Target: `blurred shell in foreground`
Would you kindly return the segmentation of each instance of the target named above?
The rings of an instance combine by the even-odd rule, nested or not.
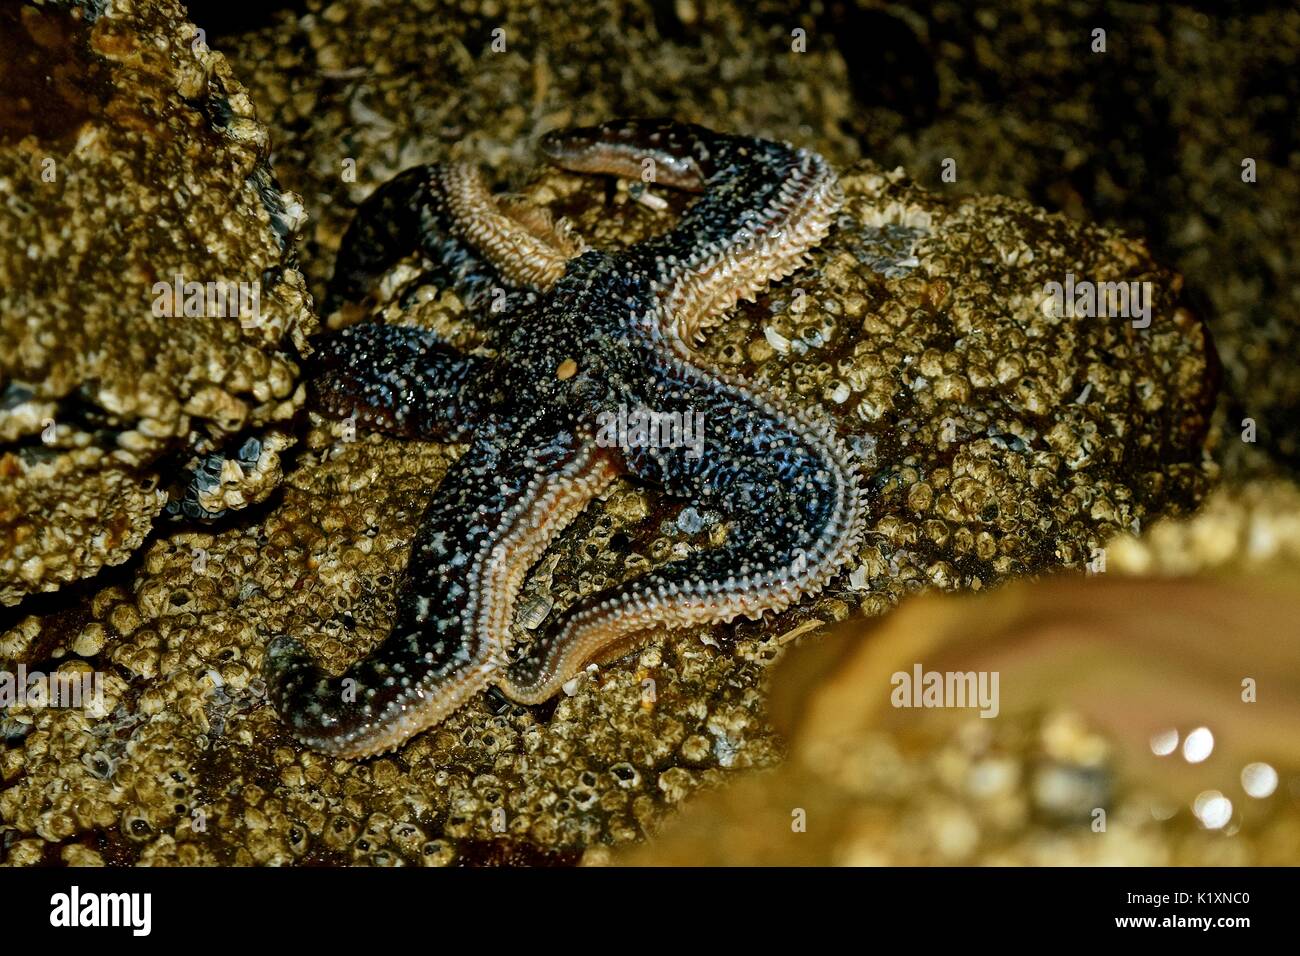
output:
[[[705,797],[629,861],[658,864],[1296,864],[1300,850],[1300,572],[1256,580],[1059,579],[1010,586],[984,597],[926,597],[908,603],[878,626],[848,621],[819,643],[795,652],[774,677],[774,717],[790,736],[790,758],[780,770]],[[890,698],[918,662],[926,672],[998,674],[998,716],[983,719],[975,709],[896,708]]]
[[[647,846],[622,858],[628,862],[658,864],[912,864],[1295,865],[1300,859],[1300,567],[1291,556],[1288,509],[1272,507],[1295,499],[1294,488],[1277,484],[1219,494],[1196,519],[1153,529],[1149,542],[1116,541],[1120,568],[1143,567],[1151,576],[1096,575],[1017,583],[979,597],[932,596],[907,602],[879,623],[847,621],[818,642],[792,652],[774,676],[773,718],[787,735],[790,757],[780,770],[703,797]],[[924,672],[998,674],[997,717],[981,718],[976,709],[895,707],[890,699],[918,663]],[[1249,578],[1239,556],[1267,535],[1272,563],[1250,562]],[[1216,560],[1218,537],[1236,541],[1231,560]],[[1155,577],[1169,567],[1194,567],[1197,577]]]

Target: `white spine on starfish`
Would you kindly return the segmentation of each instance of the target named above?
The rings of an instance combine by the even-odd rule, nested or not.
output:
[[[542,220],[536,216],[522,218],[504,214],[476,167],[461,164],[439,167],[440,184],[454,220],[459,224],[462,237],[478,249],[499,268],[501,274],[514,283],[545,289],[551,286],[563,275],[570,258],[582,251],[582,246],[566,230],[553,227],[549,234],[543,235]]]
[[[746,234],[736,241],[705,249],[673,271],[668,287],[660,292],[662,297],[657,319],[659,326],[674,344],[679,355],[686,356],[703,328],[743,299],[750,299],[769,284],[789,276],[806,263],[808,251],[826,236],[843,202],[843,193],[833,169],[817,154],[799,150],[800,161],[780,189],[777,201],[759,213],[752,228],[745,225]]]

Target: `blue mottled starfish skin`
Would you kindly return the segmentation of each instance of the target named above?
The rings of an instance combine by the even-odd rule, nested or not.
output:
[[[318,403],[324,410],[397,435],[469,444],[433,495],[412,546],[394,627],[380,647],[337,677],[323,674],[296,640],[279,637],[267,652],[272,696],[295,736],[312,747],[349,757],[391,749],[493,684],[521,703],[544,701],[592,659],[608,659],[656,627],[682,627],[782,609],[823,586],[859,544],[864,511],[854,466],[830,426],[694,363],[689,346],[703,324],[805,263],[805,250],[823,237],[841,200],[835,175],[818,155],[791,146],[663,121],[629,120],[550,135],[541,144],[551,160],[572,170],[637,175],[653,160],[659,183],[702,193],[669,232],[619,252],[586,251],[562,264],[562,274],[549,288],[512,282],[475,246],[474,211],[457,206],[453,178],[443,166],[407,170],[363,203],[341,250],[331,291],[332,303],[359,298],[390,264],[419,248],[431,262],[435,277],[481,308],[494,288],[506,290],[507,310],[483,318],[495,335],[493,359],[462,355],[425,330],[369,323],[352,326],[325,341],[315,359]],[[526,572],[562,527],[617,476],[626,474],[675,496],[720,510],[731,519],[727,541],[576,604],[522,655],[510,646],[510,626]],[[705,452],[696,458],[685,448],[606,448],[596,442],[598,417],[621,407],[703,415]]]

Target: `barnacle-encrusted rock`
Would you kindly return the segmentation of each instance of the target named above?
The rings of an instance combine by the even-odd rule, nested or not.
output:
[[[730,770],[774,765],[781,751],[764,715],[764,672],[784,646],[830,622],[885,610],[910,589],[983,587],[1015,573],[1088,562],[1112,535],[1196,502],[1208,481],[1203,446],[1212,394],[1203,329],[1178,303],[1178,278],[1152,263],[1141,243],[998,197],[951,202],[913,186],[904,175],[864,164],[845,171],[845,215],[809,266],[709,333],[700,350],[707,360],[834,414],[871,475],[872,526],[857,563],[817,599],[765,621],[664,635],[640,652],[588,675],[547,706],[519,709],[488,694],[381,760],[342,763],[295,746],[267,703],[259,676],[265,645],[280,632],[308,638],[326,666],[337,670],[372,647],[391,626],[398,580],[421,507],[456,450],[426,443],[402,442],[314,418],[279,498],[256,525],[174,535],[149,546],[132,586],[101,589],[78,616],[24,620],[0,641],[10,659],[63,659],[83,648],[110,677],[110,717],[99,721],[68,711],[23,711],[0,760],[0,818],[14,847],[36,835],[56,843],[96,829],[108,832],[105,861],[450,863],[508,859],[575,861],[584,848],[635,841],[694,791],[721,782]],[[610,583],[721,540],[725,520],[620,481],[545,554],[525,589],[519,630]],[[566,216],[592,244],[626,243],[663,228],[685,199],[660,212],[588,178],[547,171],[531,183],[523,198]],[[1150,326],[1057,314],[1043,289],[1069,272],[1098,279],[1149,280],[1154,290]],[[458,299],[415,281],[381,307],[389,320],[426,324],[469,344],[474,330]]]
[[[1288,357],[1300,354],[1300,232],[1292,226],[1300,214],[1300,161],[1293,104],[1300,98],[1300,10],[1294,5],[1169,3],[1156,15],[1143,5],[1115,6],[1101,19],[1094,8],[1065,0],[936,0],[909,6],[868,3],[830,4],[816,37],[844,56],[856,102],[847,122],[865,154],[887,165],[903,163],[922,185],[939,184],[964,194],[995,193],[1030,199],[1073,216],[1137,231],[1148,240],[1157,257],[1188,277],[1187,297],[1207,320],[1219,348],[1236,424],[1250,418],[1250,441],[1295,469],[1300,463],[1300,379]],[[1245,450],[1241,442],[1220,445],[1221,457]]]
[[[822,154],[836,162],[859,156],[855,142],[843,133],[853,113],[843,63],[803,10],[690,0],[667,4],[643,0],[605,0],[576,7],[568,0],[508,4],[493,0],[383,0],[361,3],[308,0],[304,13],[281,13],[278,24],[234,38],[225,46],[277,142],[277,174],[309,204],[312,225],[303,242],[303,267],[317,293],[330,273],[334,253],[354,205],[399,171],[416,163],[458,159],[518,174],[532,166],[534,136],[549,129],[600,122],[614,117],[672,115],[675,119],[765,138],[814,141]]]
[[[240,432],[287,420],[302,400],[294,354],[314,324],[302,277],[293,263],[292,236],[303,220],[298,198],[279,190],[267,165],[268,137],[223,56],[206,49],[173,0],[130,4],[4,5],[0,15],[0,418],[0,604],[92,574],[104,565],[120,563],[139,545],[167,498],[158,488],[163,457],[211,453]],[[227,283],[243,284],[242,310],[217,298]],[[203,283],[203,295],[169,293],[179,283]]]

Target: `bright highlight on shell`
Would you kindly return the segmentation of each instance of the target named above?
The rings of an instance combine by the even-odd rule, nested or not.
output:
[[[1231,800],[1216,790],[1207,790],[1198,795],[1193,805],[1194,812],[1202,825],[1209,829],[1221,829],[1229,823],[1232,817],[1233,807]]]
[[[1242,787],[1249,796],[1259,799],[1267,798],[1275,792],[1278,786],[1279,778],[1277,771],[1269,764],[1261,762],[1256,762],[1247,765],[1242,769],[1241,776]]]
[[[1200,763],[1207,759],[1213,751],[1214,745],[1214,736],[1207,727],[1199,727],[1189,733],[1183,744],[1183,758],[1190,763]]]
[[[1177,748],[1179,740],[1179,733],[1173,727],[1153,735],[1150,743],[1152,752],[1157,756],[1167,756],[1173,753]]]

